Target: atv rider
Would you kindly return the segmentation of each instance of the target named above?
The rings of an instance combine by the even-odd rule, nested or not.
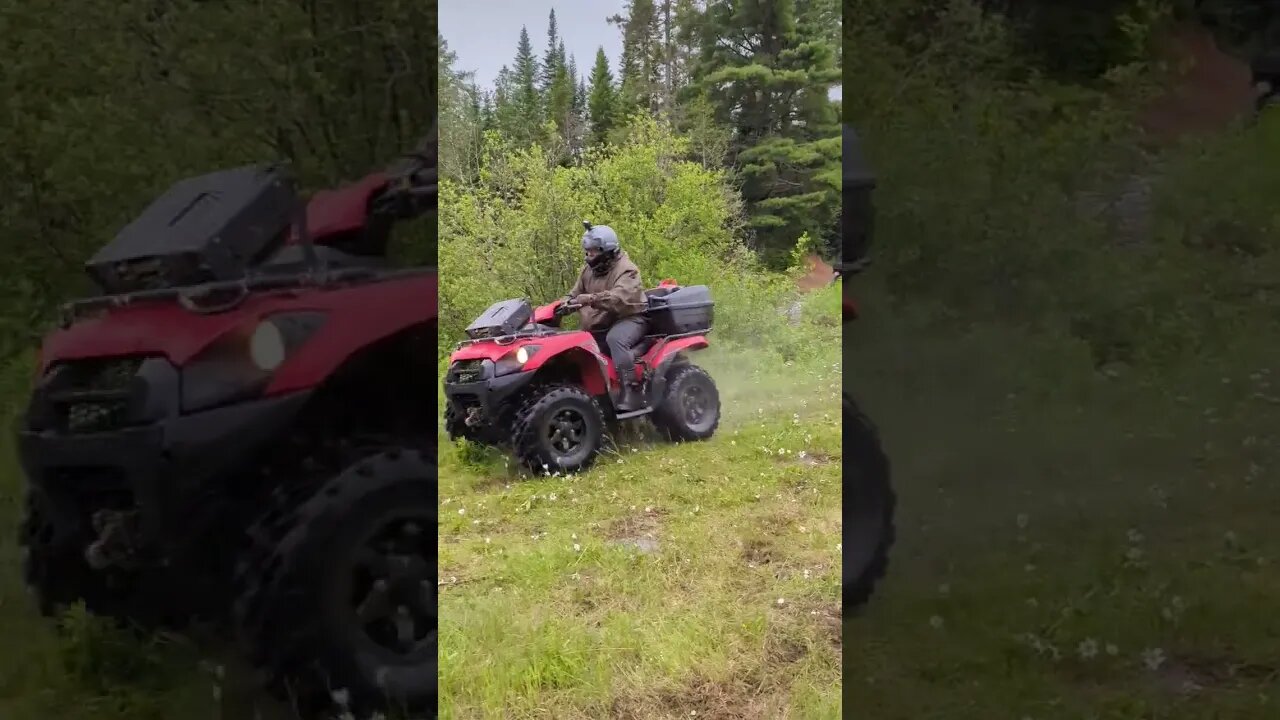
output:
[[[638,268],[621,248],[617,234],[608,226],[593,226],[584,221],[586,229],[581,240],[586,264],[568,296],[568,302],[579,309],[582,329],[595,334],[603,333],[622,387],[622,393],[618,403],[618,411],[629,412],[641,409],[645,403],[641,385],[635,375],[635,360],[632,350],[643,338],[647,327],[646,310],[647,302]]]

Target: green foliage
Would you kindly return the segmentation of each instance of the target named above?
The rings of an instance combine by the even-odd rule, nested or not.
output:
[[[108,4],[72,3],[51,14],[44,6],[7,0],[0,1],[0,56],[4,57],[0,86],[7,108],[0,129],[0,226],[0,308],[0,357],[35,343],[57,304],[87,289],[81,264],[161,191],[180,178],[228,166],[284,159],[292,160],[306,188],[353,179],[382,166],[413,145],[429,128],[435,113],[437,76],[421,61],[436,52],[435,2],[335,3],[212,3],[183,0],[158,4],[136,0]]]
[[[668,277],[687,285],[708,284],[717,302],[716,336],[729,342],[777,345],[800,331],[788,325],[780,312],[792,287],[786,276],[765,272],[742,241],[741,203],[725,172],[689,161],[689,141],[673,132],[669,125],[646,116],[637,116],[628,124],[625,144],[595,148],[581,166],[556,167],[539,147],[511,150],[492,134],[477,185],[441,184],[441,333],[459,339],[463,327],[493,301],[520,296],[539,304],[561,296],[570,288],[581,269],[581,219],[614,227],[649,287]]]
[[[845,76],[849,119],[858,127],[879,177],[876,193],[875,271],[897,302],[950,324],[995,321],[1022,325],[1082,341],[1095,365],[1131,364],[1152,370],[1229,354],[1248,337],[1267,332],[1275,304],[1277,210],[1273,199],[1280,188],[1277,149],[1266,124],[1142,153],[1133,118],[1151,88],[1142,64],[1112,66],[1093,87],[1065,84],[1027,71],[1013,27],[970,2],[951,2],[918,34],[905,30],[910,12],[891,2],[861,2],[870,23],[845,26],[846,45],[859,51],[849,55]],[[1119,189],[1141,187],[1132,177],[1144,178],[1151,188],[1149,201],[1122,200]]]
[[[548,21],[548,47],[539,64],[528,49],[527,32],[522,34],[513,71],[502,72],[491,94],[494,110],[491,121],[483,125],[513,150],[539,143],[553,163],[585,163],[586,148],[626,143],[626,118],[639,113],[662,117],[690,138],[694,155],[704,167],[729,169],[746,202],[750,231],[743,238],[771,266],[780,270],[795,239],[805,231],[830,243],[835,236],[839,194],[838,104],[829,98],[829,91],[839,80],[839,5],[833,0],[790,0],[778,3],[706,3],[695,0],[628,0],[623,12],[607,19],[622,33],[623,49],[615,77],[602,50],[597,52],[588,93],[567,64],[553,16]],[[531,110],[527,68],[538,66],[540,115]],[[475,126],[477,117],[450,111],[450,121]],[[554,132],[538,132],[548,118],[556,123]],[[445,176],[466,181],[475,179],[448,169]],[[476,133],[460,129],[456,133],[471,138]]]

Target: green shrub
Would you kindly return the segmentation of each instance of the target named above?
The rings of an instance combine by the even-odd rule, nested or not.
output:
[[[690,160],[687,140],[656,119],[634,118],[622,144],[593,150],[574,167],[562,167],[547,159],[538,147],[509,151],[495,134],[489,134],[477,184],[467,185],[444,181],[440,192],[441,334],[448,338],[460,338],[463,327],[492,302],[516,296],[541,304],[566,294],[583,265],[579,243],[584,219],[614,227],[648,287],[670,277],[685,285],[708,284],[716,303],[715,336],[726,341],[778,346],[789,342],[793,331],[782,314],[795,288],[790,275],[767,272],[744,243],[741,200],[728,175]]]

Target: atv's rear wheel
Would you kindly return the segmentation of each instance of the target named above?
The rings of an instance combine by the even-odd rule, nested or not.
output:
[[[576,472],[587,468],[593,463],[603,444],[605,424],[604,415],[596,401],[581,388],[569,385],[548,385],[534,388],[525,398],[515,415],[512,435],[515,452],[525,466],[536,473]]]
[[[843,399],[842,417],[843,429],[843,539],[844,553],[843,608],[846,615],[870,599],[877,582],[883,578],[887,570],[889,551],[897,536],[894,522],[896,498],[891,485],[889,460],[883,450],[876,427],[847,395]]]
[[[436,469],[434,459],[418,451],[392,449],[364,459],[331,479],[291,513],[285,523],[250,530],[259,544],[277,539],[270,553],[249,556],[240,567],[242,591],[235,608],[237,628],[255,663],[266,671],[270,690],[312,713],[327,710],[335,691],[345,690],[349,708],[356,714],[407,710],[413,716],[435,705],[437,657],[435,561]]]
[[[678,441],[706,440],[713,435],[719,424],[721,408],[718,391],[713,380],[707,372],[694,364],[682,363],[669,371],[663,397],[652,415],[652,423],[670,439]]]

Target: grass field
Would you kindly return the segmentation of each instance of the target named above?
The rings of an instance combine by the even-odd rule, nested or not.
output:
[[[673,446],[633,432],[594,468],[570,477],[519,477],[503,457],[456,448],[442,450],[440,528],[441,718],[840,718],[839,608],[840,487],[839,367],[835,359],[782,366],[711,350],[693,356],[715,376],[722,393],[723,424],[711,441]]]
[[[1275,483],[1280,439],[1280,366],[1264,350],[1183,372],[1162,390],[1124,373],[1110,378],[1091,372],[1076,349],[986,328],[964,339],[942,333],[932,341],[874,315],[848,334],[845,376],[868,412],[880,423],[900,494],[900,531],[888,581],[865,613],[845,624],[845,701],[852,717],[896,720],[1017,718],[1127,720],[1261,720],[1280,717],[1280,621],[1275,610],[1280,594],[1280,534],[1275,531],[1280,492]]]
[[[1079,348],[985,326],[964,337],[925,331],[909,319],[876,315],[884,305],[870,301],[867,316],[850,329],[845,359],[783,366],[776,360],[708,351],[699,355],[725,390],[725,425],[710,443],[668,446],[632,435],[596,468],[577,477],[518,478],[497,456],[445,447],[441,454],[441,697],[444,718],[793,718],[939,719],[1264,720],[1280,716],[1280,641],[1276,466],[1280,459],[1280,370],[1262,337],[1228,361],[1208,360],[1156,386],[1124,371],[1114,377],[1093,373]],[[20,487],[5,434],[0,491],[0,719],[134,720],[241,717],[217,700],[196,652],[176,640],[150,648],[81,621],[60,636],[34,617],[17,578],[18,553],[13,543]],[[900,533],[888,579],[864,613],[839,629],[837,590],[840,444],[835,401],[841,370],[856,398],[881,427],[900,495]]]

